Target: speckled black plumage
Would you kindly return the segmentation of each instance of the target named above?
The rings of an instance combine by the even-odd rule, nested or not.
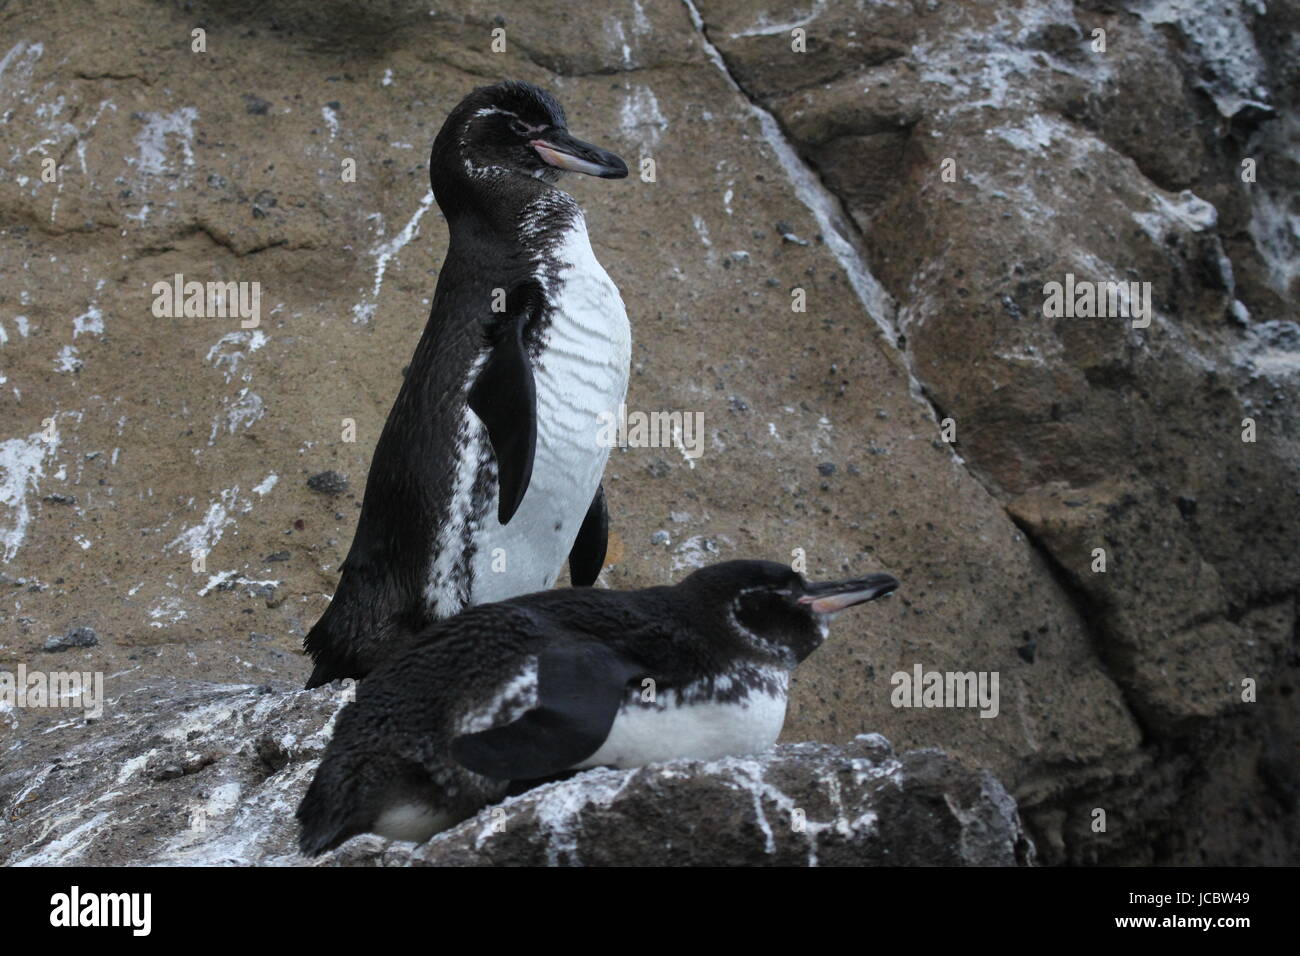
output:
[[[338,719],[334,736],[298,812],[303,852],[318,853],[370,828],[387,806],[419,801],[458,821],[505,795],[511,780],[469,771],[457,758],[458,748],[496,728],[518,726],[557,704],[542,679],[532,708],[522,688],[529,664],[557,650],[595,649],[595,657],[582,657],[582,680],[558,703],[566,718],[527,738],[529,753],[514,755],[540,776],[561,771],[593,754],[609,728],[609,694],[617,706],[637,706],[645,678],[652,679],[660,697],[683,707],[693,701],[673,690],[726,703],[753,692],[785,694],[770,685],[772,669],[789,671],[825,639],[825,621],[810,602],[820,595],[856,593],[855,603],[890,592],[898,583],[884,574],[837,584],[812,585],[786,566],[766,561],[731,561],[697,571],[675,586],[626,591],[587,589],[552,590],[470,608],[427,629],[410,648],[376,668]],[[511,761],[511,740],[480,759],[488,770],[496,759]],[[553,744],[563,756],[548,767],[546,749]],[[501,691],[515,686],[517,699]]]
[[[440,272],[428,320],[373,454],[356,532],[331,603],[304,640],[315,665],[307,687],[346,677],[360,678],[433,621],[459,610],[470,600],[467,584],[439,605],[426,594],[436,531],[446,523],[457,463],[455,445],[467,400],[466,375],[493,335],[488,307],[495,289],[536,289],[538,245],[569,228],[578,210],[572,199],[551,185],[558,174],[490,117],[465,125],[480,110],[506,107],[537,122],[565,128],[564,111],[550,94],[528,84],[510,82],[475,90],[450,113],[435,141],[430,160],[430,182],[451,234],[448,252]],[[539,337],[550,319],[550,304],[544,301],[520,308],[523,345],[535,358]],[[484,467],[473,485],[474,508],[482,507],[497,490],[496,471]],[[454,570],[465,580],[476,549],[468,530],[461,537]],[[469,165],[507,164],[519,175],[476,176]],[[509,407],[499,414],[503,422],[518,416]],[[531,209],[525,237],[525,209]],[[541,262],[542,274],[554,266]]]

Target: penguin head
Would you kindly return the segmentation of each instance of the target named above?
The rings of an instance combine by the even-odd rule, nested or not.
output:
[[[562,171],[573,171],[604,178],[624,178],[628,172],[626,165],[617,155],[575,138],[568,130],[564,109],[549,92],[526,82],[510,81],[473,90],[449,115],[435,141],[431,163],[431,178],[437,191],[440,175],[457,179],[514,174],[554,183]]]
[[[881,573],[835,582],[812,583],[786,565],[767,561],[739,560],[719,563],[696,572],[679,584],[693,598],[686,605],[693,610],[722,608],[722,629],[759,656],[793,667],[812,653],[827,638],[829,621],[842,610],[891,593],[900,586],[893,576]],[[694,623],[708,626],[708,612]]]

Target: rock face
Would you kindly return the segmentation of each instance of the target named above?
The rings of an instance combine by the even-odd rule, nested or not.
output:
[[[1157,774],[1177,751],[1210,774],[1236,773],[1245,818],[1297,803],[1292,758],[1261,754],[1257,742],[1275,736],[1295,742],[1296,588],[1300,572],[1292,558],[1300,524],[1299,352],[1278,342],[1300,331],[1297,213],[1297,3],[1219,8],[1192,3],[1071,4],[1062,2],[902,4],[864,12],[833,4],[804,25],[817,48],[805,57],[777,56],[790,31],[761,28],[770,6],[703,1],[704,26],[742,87],[777,118],[851,216],[872,271],[897,302],[896,330],[908,364],[939,418],[951,419],[969,472],[1001,503],[1053,570],[1147,745],[1137,750]],[[1153,304],[1148,326],[1118,318],[1044,317],[1045,285],[1069,275],[1097,282],[1146,281]],[[1078,813],[1064,813],[1075,834],[1050,835],[1044,856],[1082,861],[1110,857],[1115,841],[1081,837]],[[1161,826],[1120,777],[1096,805]],[[1247,860],[1178,833],[1172,858]],[[1287,814],[1270,859],[1296,859],[1294,814]],[[1178,801],[1201,807],[1203,781],[1178,774]],[[1272,705],[1242,707],[1246,682],[1270,685]],[[1268,436],[1242,440],[1250,421]],[[1037,651],[1056,643],[1028,633]],[[1055,810],[1035,821],[1051,832]]]
[[[302,863],[296,851],[297,828],[293,815],[329,738],[335,713],[348,699],[347,689],[291,692],[262,687],[224,686],[169,679],[146,682],[122,698],[105,703],[103,716],[83,728],[84,718],[71,718],[41,734],[25,735],[8,749],[0,773],[0,802],[5,826],[0,830],[0,858],[8,865],[92,865],[147,864],[214,865]]]
[[[990,773],[970,771],[936,749],[896,755],[884,737],[864,735],[845,745],[789,744],[769,753],[710,762],[676,762],[626,771],[599,769],[531,790],[419,846],[363,835],[318,858],[318,865],[568,865],[634,864],[727,865],[1011,865],[1032,863],[1034,851],[1021,826],[1014,801]],[[0,834],[0,863],[7,865],[237,864],[302,865],[293,813],[312,777],[347,689],[278,692],[269,687],[222,688],[173,682],[140,688],[133,701],[117,701],[91,736],[72,725],[21,742],[0,771],[0,804],[7,822]],[[45,768],[33,780],[27,767]]]
[[[703,415],[698,459],[671,444],[613,454],[605,480],[616,541],[602,585],[631,588],[674,581],[699,564],[732,557],[806,558],[810,577],[887,569],[904,582],[894,599],[849,618],[797,674],[785,738],[841,744],[880,731],[904,751],[935,747],[998,775],[1018,802],[1044,863],[1300,863],[1295,542],[1300,538],[1300,255],[1299,4],[1032,0],[873,4],[611,0],[573,18],[547,0],[501,11],[474,1],[373,3],[363,21],[339,0],[162,5],[145,17],[125,0],[0,9],[0,480],[0,670],[95,671],[123,713],[59,730],[67,746],[92,746],[113,719],[152,714],[165,743],[179,729],[166,696],[190,683],[299,685],[309,671],[300,640],[328,601],[354,526],[371,452],[425,318],[447,236],[427,188],[426,151],[446,112],[473,86],[509,76],[544,84],[566,104],[574,132],[623,154],[635,172],[626,182],[569,181],[587,212],[593,246],[626,300],[635,354],[627,408]],[[57,771],[41,730],[66,718],[0,703],[0,773],[34,810]],[[1150,283],[1151,320],[1045,316],[1045,286],[1065,279]],[[154,285],[186,279],[258,284],[259,321],[156,315]],[[999,708],[896,707],[893,675],[924,671],[999,674]],[[63,815],[45,839],[80,844],[89,815]],[[43,654],[45,642],[84,627],[99,643]],[[89,813],[95,793],[66,802]]]
[[[973,773],[939,750],[919,750],[897,755],[880,735],[862,735],[846,745],[784,744],[767,754],[704,762],[682,761],[630,770],[599,769],[527,792],[422,845],[392,844],[374,836],[357,837],[322,860],[325,865],[642,865],[754,866],[1031,865],[1034,847],[1024,833],[1013,799],[990,773]]]

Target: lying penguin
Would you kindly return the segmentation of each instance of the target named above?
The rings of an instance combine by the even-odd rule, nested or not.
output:
[[[411,635],[465,607],[552,587],[567,560],[574,585],[591,585],[604,565],[608,517],[600,481],[610,449],[599,441],[603,425],[625,399],[630,363],[630,330],[620,293],[594,256],[580,206],[555,184],[564,170],[604,178],[625,178],[628,168],[618,156],[573,137],[560,104],[544,90],[520,81],[475,89],[448,116],[432,147],[429,179],[451,235],[426,326],[374,451],[358,526],[331,603],[304,640],[315,664],[307,688],[341,678],[361,678]]]
[[[527,781],[594,766],[631,767],[679,758],[710,759],[765,750],[775,743],[784,722],[790,673],[827,638],[830,618],[845,609],[892,592],[900,583],[888,574],[814,585],[786,565],[739,559],[698,570],[676,585],[635,590],[553,590],[474,607],[430,627],[415,645],[374,669],[342,714],[317,772],[298,810],[302,852],[314,856],[363,831],[395,839],[422,841],[505,796],[513,781]]]

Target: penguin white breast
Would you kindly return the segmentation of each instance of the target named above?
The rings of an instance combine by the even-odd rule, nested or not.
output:
[[[786,711],[788,675],[785,671],[774,670],[764,673],[764,686],[756,687],[738,696],[725,694],[727,677],[716,678],[706,691],[699,684],[663,694],[661,702],[650,704],[636,698],[625,703],[616,717],[607,738],[598,751],[573,769],[601,766],[627,768],[677,759],[711,760],[726,756],[762,752],[774,745],[782,729]]]
[[[435,834],[449,828],[458,822],[457,818],[423,802],[407,802],[388,806],[379,814],[369,830],[388,839],[413,842],[423,842]]]
[[[540,353],[533,364],[537,409],[537,437],[532,476],[520,507],[506,527],[498,523],[495,505],[479,521],[473,565],[472,603],[485,603],[551,587],[559,576],[601,480],[610,449],[599,440],[625,399],[630,358],[630,331],[626,312],[617,288],[593,254],[581,213],[576,213],[573,225],[549,255],[560,266],[554,279],[541,277],[551,308],[549,324],[542,336]]]

